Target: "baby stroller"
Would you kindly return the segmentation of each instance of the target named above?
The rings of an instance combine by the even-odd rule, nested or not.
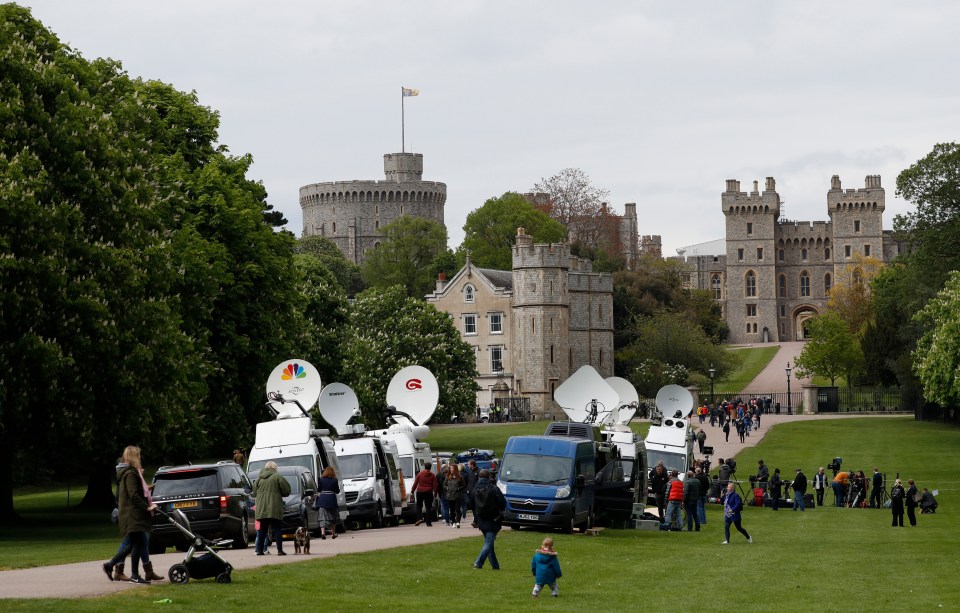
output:
[[[168,572],[168,577],[171,583],[186,584],[191,578],[195,579],[216,578],[216,583],[231,583],[232,566],[216,552],[216,547],[226,546],[231,543],[230,539],[225,539],[215,542],[193,534],[190,528],[189,520],[181,510],[177,509],[170,514],[157,509],[168,521],[177,527],[184,536],[188,538],[190,543],[183,562],[171,566]],[[199,549],[206,552],[201,555],[195,555]]]

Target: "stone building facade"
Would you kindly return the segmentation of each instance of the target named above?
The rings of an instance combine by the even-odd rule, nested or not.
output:
[[[349,261],[361,264],[367,251],[376,247],[383,238],[382,228],[403,215],[424,218],[444,226],[444,207],[446,199],[446,184],[422,180],[423,168],[423,154],[405,153],[384,154],[385,181],[362,180],[329,182],[306,185],[300,188],[300,199],[303,221],[303,236],[325,236],[334,242]]]
[[[529,399],[531,412],[539,418],[561,417],[563,413],[552,399],[558,385],[584,364],[590,364],[604,377],[613,376],[613,309],[612,276],[605,273],[593,273],[591,261],[573,257],[567,244],[533,244],[533,238],[524,234],[520,228],[512,254],[512,272],[477,268],[469,262],[450,280],[438,280],[436,291],[425,299],[453,318],[464,340],[474,346],[477,355],[478,385],[477,405],[492,404],[494,386],[505,382],[512,395]]]
[[[773,177],[767,177],[762,193],[755,180],[751,192],[741,191],[739,180],[727,180],[721,201],[726,224],[725,252],[712,254],[701,251],[687,258],[689,286],[709,290],[720,304],[730,330],[729,343],[744,343],[800,340],[806,337],[805,322],[825,310],[831,287],[837,276],[860,255],[886,262],[892,260],[900,250],[890,231],[883,231],[882,220],[885,204],[885,193],[878,175],[867,175],[863,188],[843,190],[839,176],[834,175],[827,193],[828,221],[794,221],[781,218],[781,200]]]

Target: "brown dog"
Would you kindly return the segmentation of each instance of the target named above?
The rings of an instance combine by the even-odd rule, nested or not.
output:
[[[310,543],[311,537],[309,532],[304,527],[300,527],[296,530],[294,540],[295,554],[302,554],[310,555]]]

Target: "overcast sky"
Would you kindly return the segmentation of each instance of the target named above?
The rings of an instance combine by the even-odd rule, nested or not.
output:
[[[609,189],[612,207],[621,213],[625,202],[637,202],[640,234],[662,234],[665,256],[682,246],[724,237],[720,198],[727,178],[741,179],[743,191],[773,175],[789,219],[826,220],[826,194],[832,174],[839,174],[845,188],[863,187],[865,175],[880,174],[887,192],[886,227],[910,205],[894,197],[896,174],[929,152],[935,143],[960,140],[960,47],[957,42],[960,2],[718,2],[405,0],[401,1],[91,0],[25,0],[45,25],[87,58],[108,57],[121,61],[130,75],[165,81],[184,91],[196,90],[201,102],[221,113],[220,139],[233,153],[254,155],[251,177],[265,183],[271,204],[284,213],[295,235],[303,233],[298,194],[301,185],[334,180],[383,179],[383,154],[401,150],[400,87],[418,88],[420,96],[406,99],[406,150],[424,154],[424,179],[447,183],[446,223],[452,248],[462,243],[464,217],[487,199],[509,191],[528,191],[537,181],[568,167],[582,168],[596,186]]]

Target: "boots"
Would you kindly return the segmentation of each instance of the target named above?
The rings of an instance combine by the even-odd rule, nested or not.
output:
[[[152,562],[145,562],[143,565],[143,569],[144,571],[143,576],[146,580],[151,581],[162,581],[165,577],[155,574],[153,570],[153,566]]]
[[[114,573],[113,577],[115,581],[122,581],[126,582],[130,580],[130,578],[124,574],[124,563],[119,563],[114,566]]]

